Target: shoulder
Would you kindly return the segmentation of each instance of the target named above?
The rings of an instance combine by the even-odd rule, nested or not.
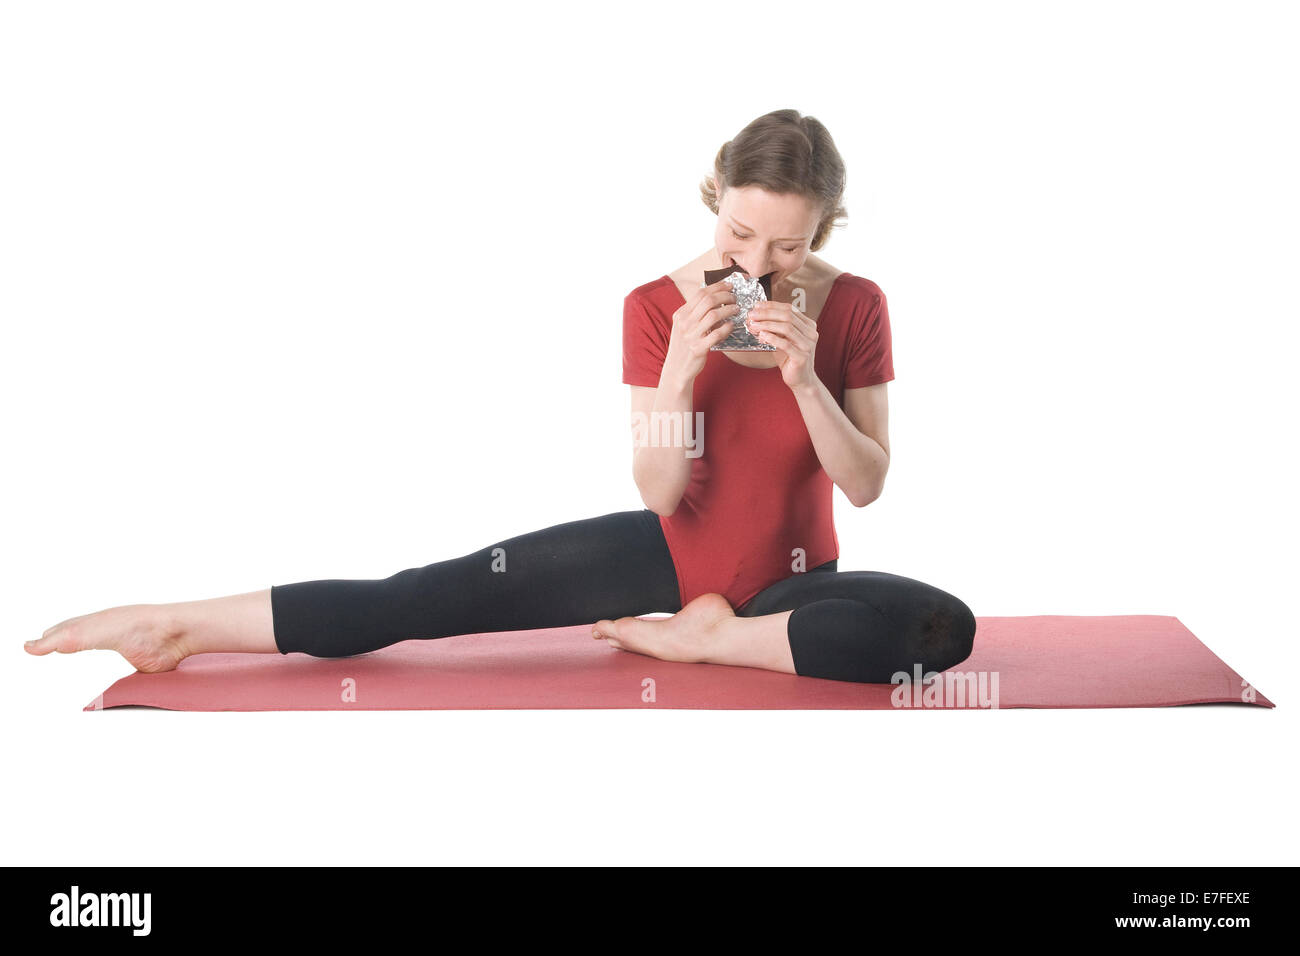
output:
[[[884,292],[875,281],[860,275],[844,272],[835,280],[840,289],[836,294],[841,297],[841,302],[849,304],[856,309],[863,308],[869,312],[885,301]]]
[[[838,315],[856,315],[870,310],[877,301],[883,300],[883,293],[873,280],[840,268],[818,257],[809,255],[806,265],[808,275],[806,281],[811,290],[810,303],[828,318]]]
[[[625,309],[635,304],[640,305],[653,315],[666,315],[670,317],[680,304],[680,294],[673,280],[667,274],[639,285],[631,290],[625,297]]]
[[[652,298],[661,292],[664,287],[673,285],[671,278],[667,275],[663,275],[637,286],[628,293],[628,298]]]

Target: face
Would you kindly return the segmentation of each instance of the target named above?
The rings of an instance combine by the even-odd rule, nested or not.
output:
[[[819,205],[800,195],[773,193],[757,186],[727,188],[719,201],[718,223],[715,235],[715,247],[722,266],[739,265],[751,276],[758,277],[774,271],[773,285],[804,265],[821,213]]]

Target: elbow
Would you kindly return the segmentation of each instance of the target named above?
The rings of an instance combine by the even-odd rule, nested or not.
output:
[[[872,481],[862,483],[856,488],[851,491],[846,487],[845,492],[853,506],[859,508],[865,507],[879,498],[882,494],[889,463],[887,457],[884,464]]]
[[[657,515],[664,517],[672,515],[679,505],[682,495],[680,490],[676,495],[666,494],[658,490],[648,494],[646,488],[638,481],[636,482],[641,499],[646,507]]]
[[[868,487],[860,488],[850,491],[846,490],[846,494],[853,506],[857,508],[866,507],[878,499],[883,491],[883,483]]]
[[[680,495],[670,501],[668,497],[648,495],[642,492],[641,497],[644,504],[649,510],[662,517],[668,517],[674,513],[680,501]]]
[[[674,482],[670,487],[666,487],[658,474],[643,474],[634,458],[633,469],[633,478],[642,501],[647,508],[659,516],[666,517],[672,515],[678,507],[686,489],[686,481]]]

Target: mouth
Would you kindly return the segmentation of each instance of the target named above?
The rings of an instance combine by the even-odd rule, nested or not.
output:
[[[733,256],[728,255],[724,257],[724,268],[739,268],[748,275],[754,275],[748,269],[736,261]],[[775,270],[767,274],[768,277],[775,275]]]

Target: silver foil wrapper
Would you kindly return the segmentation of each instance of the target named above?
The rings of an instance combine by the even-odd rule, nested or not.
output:
[[[724,339],[709,350],[765,351],[776,351],[775,347],[759,340],[749,328],[747,321],[749,311],[758,301],[765,301],[767,297],[760,278],[750,277],[738,270],[725,277],[730,284],[737,299],[737,313],[731,317],[733,331]]]

